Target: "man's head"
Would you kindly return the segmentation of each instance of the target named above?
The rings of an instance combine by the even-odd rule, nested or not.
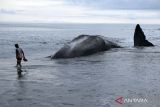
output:
[[[19,45],[17,44],[14,45],[16,46],[14,47],[19,48]]]

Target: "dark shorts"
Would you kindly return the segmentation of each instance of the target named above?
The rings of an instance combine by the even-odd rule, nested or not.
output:
[[[21,62],[22,58],[17,58],[17,62]]]

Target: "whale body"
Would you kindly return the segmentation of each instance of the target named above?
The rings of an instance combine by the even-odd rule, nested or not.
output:
[[[134,38],[134,46],[154,46],[152,43],[147,40],[146,41],[146,37],[139,24],[137,24],[135,29]]]
[[[104,40],[101,36],[97,35],[81,35],[77,37],[70,42],[65,45],[59,50],[51,57],[52,59],[65,58],[72,58],[77,57],[90,55],[95,53],[108,50],[112,48],[117,48],[121,47],[119,46],[115,43],[108,40]]]

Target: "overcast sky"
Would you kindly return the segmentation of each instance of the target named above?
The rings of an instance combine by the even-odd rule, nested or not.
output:
[[[43,22],[64,23],[62,22],[73,23],[137,23],[156,24],[160,24],[160,0],[0,0],[0,22],[38,22],[38,23]]]

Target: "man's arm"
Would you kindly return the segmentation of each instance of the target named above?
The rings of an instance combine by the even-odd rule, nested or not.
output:
[[[18,50],[16,48],[16,58],[18,58]]]
[[[24,61],[28,61],[25,57],[23,50],[22,49],[23,59]]]
[[[25,55],[23,51],[22,49],[23,59],[25,59]]]

